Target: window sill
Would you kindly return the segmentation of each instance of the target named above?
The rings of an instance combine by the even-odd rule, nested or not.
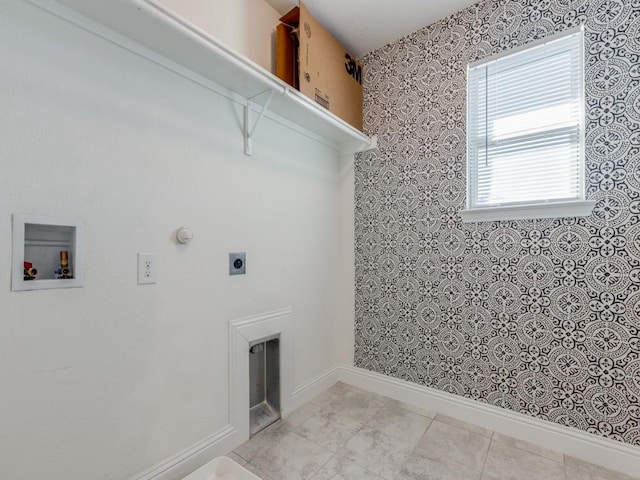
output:
[[[596,202],[592,201],[572,201],[570,202],[565,202],[531,205],[521,205],[515,206],[493,207],[461,210],[459,213],[464,223],[491,221],[515,220],[553,218],[574,217],[582,217],[590,215]]]

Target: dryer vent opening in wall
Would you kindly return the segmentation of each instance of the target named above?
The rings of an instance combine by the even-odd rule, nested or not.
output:
[[[250,343],[249,355],[250,399],[250,436],[254,435],[281,418],[280,391],[280,335]]]

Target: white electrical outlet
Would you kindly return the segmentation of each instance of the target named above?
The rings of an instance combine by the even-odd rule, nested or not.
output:
[[[153,284],[157,283],[158,271],[157,254],[153,253],[138,253],[138,284]]]

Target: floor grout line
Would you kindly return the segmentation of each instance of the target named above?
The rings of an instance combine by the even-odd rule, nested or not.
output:
[[[490,441],[485,455],[484,460],[482,467],[480,471],[479,480],[482,480],[486,467],[488,459],[489,453],[493,444],[494,440],[494,431],[492,431],[490,437],[489,436]]]

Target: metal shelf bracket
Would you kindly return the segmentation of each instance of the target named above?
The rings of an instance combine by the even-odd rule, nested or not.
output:
[[[275,94],[275,90],[266,90],[247,99],[244,109],[244,153],[249,156],[253,154],[253,135],[264,115],[268,110],[271,102]],[[255,122],[251,126],[252,114],[252,105],[259,105],[251,101],[260,96],[268,92],[270,93],[264,105],[262,105]]]

